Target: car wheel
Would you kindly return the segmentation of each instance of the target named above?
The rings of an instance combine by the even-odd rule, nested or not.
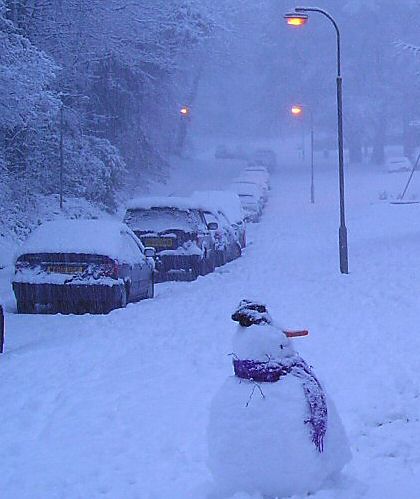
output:
[[[18,314],[33,314],[35,311],[35,304],[31,302],[29,302],[17,301],[17,310]]]

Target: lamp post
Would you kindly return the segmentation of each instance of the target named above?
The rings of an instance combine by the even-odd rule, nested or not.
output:
[[[339,184],[340,206],[339,248],[340,266],[341,273],[348,274],[348,255],[347,230],[345,220],[345,200],[344,177],[344,144],[343,140],[342,87],[341,64],[341,38],[339,28],[335,20],[329,13],[322,9],[315,7],[296,7],[295,12],[286,14],[284,17],[288,25],[298,27],[305,25],[308,21],[309,17],[307,13],[313,12],[321,14],[328,19],[333,25],[336,32],[337,46],[337,93],[338,127],[338,143],[339,165]]]
[[[313,112],[311,107],[307,106],[297,105],[293,105],[291,108],[291,114],[295,117],[299,117],[303,115],[305,108],[309,108],[310,120],[310,125],[311,147],[311,186],[310,190],[311,198],[311,203],[314,204],[315,202],[314,174],[314,125]]]

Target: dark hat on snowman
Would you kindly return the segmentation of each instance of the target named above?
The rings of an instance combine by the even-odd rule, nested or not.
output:
[[[266,305],[256,301],[243,299],[231,317],[233,321],[237,322],[243,327],[249,327],[253,325],[260,325],[271,324],[272,320],[267,310]]]

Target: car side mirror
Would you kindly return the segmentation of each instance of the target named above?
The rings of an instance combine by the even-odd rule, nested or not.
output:
[[[207,226],[208,230],[212,231],[216,231],[217,230],[219,226],[218,223],[214,222],[210,222]]]
[[[150,258],[154,258],[156,256],[156,252],[155,248],[151,247],[147,247],[144,249],[144,253],[145,257]]]

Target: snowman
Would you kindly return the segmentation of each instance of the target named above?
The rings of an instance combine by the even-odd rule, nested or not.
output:
[[[234,375],[226,380],[212,401],[208,430],[209,466],[215,480],[218,491],[224,496],[240,492],[252,494],[259,493],[269,497],[282,497],[313,492],[320,488],[327,480],[340,472],[351,456],[343,426],[333,404],[329,399],[310,367],[295,351],[288,336],[296,336],[296,333],[286,333],[274,323],[263,304],[247,300],[243,300],[231,318],[239,324],[233,342],[233,361]]]

